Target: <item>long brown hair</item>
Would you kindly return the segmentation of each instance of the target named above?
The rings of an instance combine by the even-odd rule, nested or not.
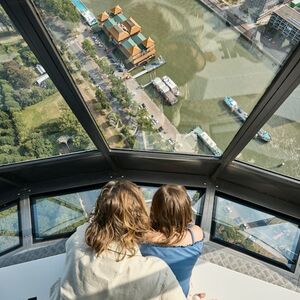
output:
[[[154,195],[151,207],[150,214],[151,225],[152,229],[163,234],[166,238],[158,243],[164,245],[171,244],[175,244],[181,241],[185,235],[188,224],[192,222],[192,213],[191,202],[186,190],[184,186],[172,184],[164,185],[159,188]]]
[[[141,242],[145,234],[150,229],[149,220],[146,209],[145,201],[141,190],[137,185],[129,181],[123,180],[119,181],[110,181],[104,186],[97,200],[95,210],[91,218],[91,222],[86,231],[85,236],[86,243],[92,248],[93,248],[97,255],[108,249],[109,243],[116,242],[118,245],[118,250],[121,254],[121,259],[125,257],[125,255],[133,256],[136,252],[137,243]]]

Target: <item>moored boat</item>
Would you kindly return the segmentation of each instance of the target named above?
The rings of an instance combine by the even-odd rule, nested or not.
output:
[[[224,103],[230,108],[231,112],[235,114],[239,119],[242,123],[244,123],[248,117],[248,114],[238,106],[237,102],[232,98],[228,96],[225,96],[224,99]],[[258,138],[265,142],[269,142],[271,140],[271,136],[268,132],[261,128],[255,136],[255,138]]]
[[[176,103],[177,102],[177,98],[175,96],[171,91],[170,89],[164,82],[160,77],[156,77],[152,82],[154,86],[157,90],[164,98],[168,104],[172,105]]]
[[[165,75],[165,76],[162,77],[163,82],[169,87],[171,91],[175,96],[179,96],[180,94],[178,87],[173,80],[169,77]]]

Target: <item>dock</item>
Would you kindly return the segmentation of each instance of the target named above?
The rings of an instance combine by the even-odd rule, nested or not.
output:
[[[147,87],[153,83],[152,79],[151,81],[143,85],[141,85],[141,89],[142,87],[143,89]]]
[[[206,147],[210,150],[210,152],[216,156],[222,156],[223,152],[222,151],[217,145],[215,141],[204,131],[203,131],[201,127],[200,128],[199,126],[192,130],[192,131],[198,138],[199,140],[203,142]]]
[[[135,79],[141,76],[154,70],[158,68],[167,62],[162,58],[162,55],[155,60],[145,66],[144,65],[144,70],[138,73],[131,77],[134,79]]]

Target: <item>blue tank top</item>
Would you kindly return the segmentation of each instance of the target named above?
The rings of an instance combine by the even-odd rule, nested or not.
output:
[[[192,244],[184,246],[165,246],[154,244],[144,244],[140,245],[140,250],[143,256],[153,256],[158,257],[165,261],[169,266],[173,272],[177,279],[186,297],[189,292],[191,272],[199,256],[201,255],[203,247],[203,240],[195,242],[193,232],[188,228],[192,238]]]

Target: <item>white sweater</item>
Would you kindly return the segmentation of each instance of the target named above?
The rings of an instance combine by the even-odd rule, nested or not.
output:
[[[150,299],[157,300],[186,300],[183,292],[170,268],[161,259],[154,257],[143,257],[138,249],[136,255],[132,257],[126,256],[122,261],[117,261],[119,253],[116,244],[110,245],[109,249],[97,257],[94,252],[85,242],[85,232],[87,223],[77,228],[77,231],[70,237],[66,243],[66,262],[63,277],[51,288],[50,295],[50,300],[69,300],[73,299],[82,300],[146,300]]]

